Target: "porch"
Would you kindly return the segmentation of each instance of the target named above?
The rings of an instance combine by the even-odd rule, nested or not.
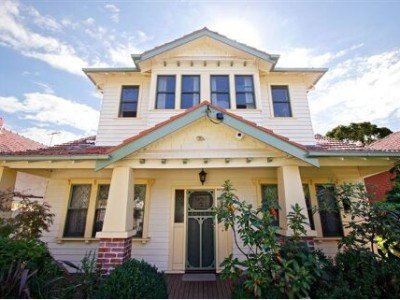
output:
[[[231,299],[232,287],[233,287],[232,282],[227,280],[223,280],[217,277],[217,281],[182,281],[182,274],[167,274],[166,278],[168,294],[168,298],[173,299]]]

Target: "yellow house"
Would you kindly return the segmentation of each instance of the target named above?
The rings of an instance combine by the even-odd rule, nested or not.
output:
[[[97,136],[50,148],[13,154],[0,154],[0,189],[14,188],[16,172],[23,172],[44,177],[48,180],[45,197],[56,216],[54,224],[44,238],[55,258],[78,263],[88,250],[97,250],[99,263],[105,273],[131,257],[142,259],[167,272],[181,273],[194,270],[219,271],[219,264],[230,253],[240,255],[232,242],[232,235],[217,224],[212,214],[212,207],[216,205],[222,184],[227,178],[232,181],[240,198],[259,206],[267,193],[276,193],[281,207],[279,222],[283,234],[288,234],[285,217],[294,203],[299,203],[305,212],[327,200],[319,199],[317,191],[341,182],[362,182],[364,177],[387,170],[400,156],[400,152],[371,150],[347,143],[332,143],[315,139],[310,116],[307,94],[324,74],[327,69],[311,69],[277,68],[278,55],[269,54],[228,38],[205,28],[132,57],[135,66],[123,68],[88,68],[83,70],[103,95],[102,105]],[[337,251],[337,240],[346,233],[343,228],[346,218],[339,214],[310,214],[307,235],[308,243],[332,255]]]

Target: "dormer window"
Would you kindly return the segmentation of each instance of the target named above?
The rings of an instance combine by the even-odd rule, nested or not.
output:
[[[211,96],[212,104],[215,105],[228,109],[230,108],[230,95],[229,76],[227,75],[212,75],[211,78]]]
[[[122,86],[121,95],[121,100],[119,116],[122,117],[136,117],[137,115],[137,109],[139,90],[139,86]]]
[[[290,100],[288,86],[271,86],[271,90],[273,105],[274,113],[274,117],[292,117],[292,114],[290,104]]]
[[[159,75],[157,78],[157,85],[156,104],[156,108],[159,109],[174,109],[175,107],[175,97],[176,77],[173,75]]]
[[[196,105],[200,103],[200,76],[198,75],[182,75],[181,94],[181,107],[182,109],[186,109]]]
[[[256,108],[255,104],[254,87],[253,76],[251,75],[236,75],[235,78],[236,100],[236,108],[239,109],[252,109]]]

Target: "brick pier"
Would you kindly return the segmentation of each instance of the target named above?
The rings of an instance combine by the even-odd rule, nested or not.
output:
[[[99,246],[97,263],[98,267],[103,275],[109,275],[112,270],[116,267],[122,264],[126,261],[131,258],[132,244],[132,238],[101,238],[100,241]]]

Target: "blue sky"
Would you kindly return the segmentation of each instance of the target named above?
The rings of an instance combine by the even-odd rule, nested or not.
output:
[[[14,1],[0,0],[0,115],[5,119],[6,127],[46,144],[50,142],[50,133],[58,131],[53,142],[57,143],[96,133],[101,97],[81,71],[82,66],[132,66],[129,54],[141,52],[205,26],[227,36],[268,52],[282,55],[278,66],[301,67],[328,67],[330,71],[309,95],[313,124],[315,132],[323,133],[339,124],[347,124],[353,121],[370,121],[394,130],[400,130],[400,2],[374,2],[276,1],[218,1],[177,1],[66,1]]]

